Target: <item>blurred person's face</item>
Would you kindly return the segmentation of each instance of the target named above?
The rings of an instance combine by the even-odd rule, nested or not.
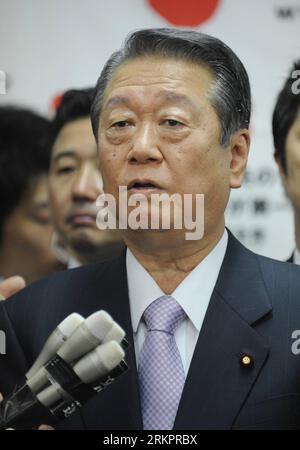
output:
[[[292,203],[294,209],[297,214],[300,214],[300,109],[294,122],[289,130],[288,134],[286,139],[285,150],[287,173],[285,173],[278,161],[281,177],[288,196]]]
[[[115,232],[103,231],[98,229],[96,225],[96,199],[102,191],[102,179],[98,164],[97,149],[89,117],[70,121],[61,129],[53,146],[49,176],[49,190],[51,206],[51,211],[55,228],[63,242],[81,263],[89,262],[101,256],[105,246],[119,241]]]
[[[193,194],[200,193],[205,195],[205,236],[224,225],[223,216],[231,188],[239,187],[242,181],[248,155],[249,137],[248,131],[244,130],[233,135],[229,145],[225,148],[220,145],[221,128],[219,119],[208,98],[208,93],[213,81],[213,75],[204,67],[183,61],[153,57],[147,57],[125,62],[116,71],[105,90],[99,125],[99,152],[104,184],[104,191],[118,197],[118,186],[128,186],[128,195],[139,192],[146,195],[155,193],[182,194],[188,193]],[[131,186],[134,179],[140,180],[138,184]]]
[[[51,243],[53,232],[53,227],[50,218],[47,183],[47,175],[42,175],[33,180],[18,205],[4,223],[2,231],[2,238],[0,251],[1,255],[0,259],[1,263],[0,275],[6,277],[14,275],[21,275],[28,284],[63,268],[55,256],[51,248]]]

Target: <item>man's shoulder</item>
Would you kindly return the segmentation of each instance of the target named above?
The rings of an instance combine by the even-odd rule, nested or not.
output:
[[[266,288],[270,296],[273,300],[281,297],[288,298],[291,303],[295,302],[300,306],[300,266],[286,262],[277,260],[251,252],[258,264]]]
[[[286,277],[289,276],[289,282],[300,282],[300,266],[293,264],[287,261],[282,261],[278,260],[265,256],[254,253],[260,265],[263,272],[267,272],[271,274],[275,274],[281,279],[287,281]]]
[[[111,270],[116,263],[115,259],[109,260],[86,265],[70,269],[67,269],[56,273],[46,278],[44,278],[29,285],[14,297],[20,296],[24,296],[27,292],[34,291],[38,292],[47,289],[60,289],[61,287],[66,288],[73,288],[83,283],[89,282],[96,277],[98,278],[104,276],[107,271]]]
[[[32,362],[41,349],[44,342],[57,325],[70,314],[75,312],[87,317],[95,311],[102,309],[110,312],[114,304],[114,298],[111,292],[115,292],[120,285],[120,290],[126,294],[126,271],[125,258],[121,256],[115,259],[67,270],[53,275],[30,285],[9,299],[0,303],[0,328],[11,338],[7,339],[11,342],[16,340],[21,346],[28,362]]]
[[[12,316],[27,316],[33,311],[35,316],[44,315],[46,310],[52,315],[56,309],[65,315],[69,311],[79,311],[85,306],[88,311],[90,301],[97,297],[101,306],[101,298],[113,283],[118,283],[117,279],[120,273],[124,271],[125,263],[125,258],[121,256],[113,259],[59,272],[51,276],[33,283],[6,301],[4,306],[8,314]]]
[[[247,281],[249,285],[257,286],[258,277],[263,281],[262,285],[268,291],[269,297],[274,298],[280,293],[281,297],[285,292],[285,296],[295,297],[300,305],[299,293],[300,291],[300,266],[286,262],[281,261],[257,254],[246,247],[229,232],[229,244],[224,262],[227,270],[228,275],[233,269],[236,275],[236,282],[239,283]]]
[[[248,263],[255,260],[259,263],[263,271],[274,271],[278,274],[285,274],[288,272],[295,276],[299,276],[300,270],[300,266],[295,265],[290,263],[290,260],[286,261],[282,261],[266,256],[261,255],[251,250],[243,244],[229,231],[229,239],[228,248],[230,255],[238,253],[244,256],[243,261]]]

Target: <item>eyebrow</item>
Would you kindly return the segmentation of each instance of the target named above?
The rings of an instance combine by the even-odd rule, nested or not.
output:
[[[117,106],[121,106],[126,105],[124,106],[129,106],[130,102],[129,98],[124,96],[115,96],[108,100],[106,104],[104,105],[103,109],[105,108]]]
[[[164,100],[171,103],[180,103],[185,105],[197,111],[199,110],[199,106],[195,105],[197,104],[191,100],[188,96],[174,92],[166,92],[162,94],[158,94],[159,96],[162,95],[163,99]]]
[[[71,157],[75,159],[76,157],[76,156],[73,150],[64,150],[55,155],[52,160],[53,162],[57,162],[58,160],[63,158],[66,157]]]

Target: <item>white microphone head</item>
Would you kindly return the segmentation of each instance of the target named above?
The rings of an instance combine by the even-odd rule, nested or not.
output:
[[[122,347],[117,342],[112,340],[101,345],[96,348],[94,352],[103,363],[106,368],[108,373],[112,371],[121,361],[125,357],[125,353]]]
[[[73,363],[84,355],[92,350],[102,343],[103,340],[112,327],[114,322],[111,316],[105,311],[101,310],[96,312],[91,315],[81,324],[58,350],[58,355],[68,363]]]
[[[37,373],[38,369],[52,357],[54,356],[59,349],[64,343],[71,334],[84,322],[84,318],[80,314],[76,313],[72,313],[63,320],[55,329],[48,338],[36,360],[30,369],[26,374],[26,378],[29,379],[35,374]]]
[[[110,341],[97,347],[91,352],[86,355],[76,363],[73,369],[78,376],[83,382],[88,383],[95,381],[109,374],[121,361],[124,357],[125,353],[121,346],[115,341]]]
[[[125,331],[115,322],[114,322],[112,327],[103,340],[103,344],[104,343],[111,341],[115,341],[119,343],[121,343],[121,342],[125,336]]]
[[[102,310],[100,310],[90,315],[85,321],[85,325],[90,332],[91,333],[101,342],[102,342],[106,335],[110,330],[112,328],[113,324],[114,323],[112,318],[106,311]]]
[[[85,320],[80,314],[76,313],[72,313],[63,320],[57,327],[60,331],[65,337],[69,337],[80,324]]]
[[[40,402],[41,403],[47,408],[49,408],[53,405],[60,400],[62,400],[62,396],[57,388],[58,387],[51,384],[51,385],[48,386],[43,390],[36,394],[36,396]]]

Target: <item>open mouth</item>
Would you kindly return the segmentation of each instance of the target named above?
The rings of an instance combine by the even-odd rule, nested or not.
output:
[[[151,181],[135,181],[135,180],[128,184],[128,190],[146,190],[157,189],[161,189],[161,187],[157,184]]]

